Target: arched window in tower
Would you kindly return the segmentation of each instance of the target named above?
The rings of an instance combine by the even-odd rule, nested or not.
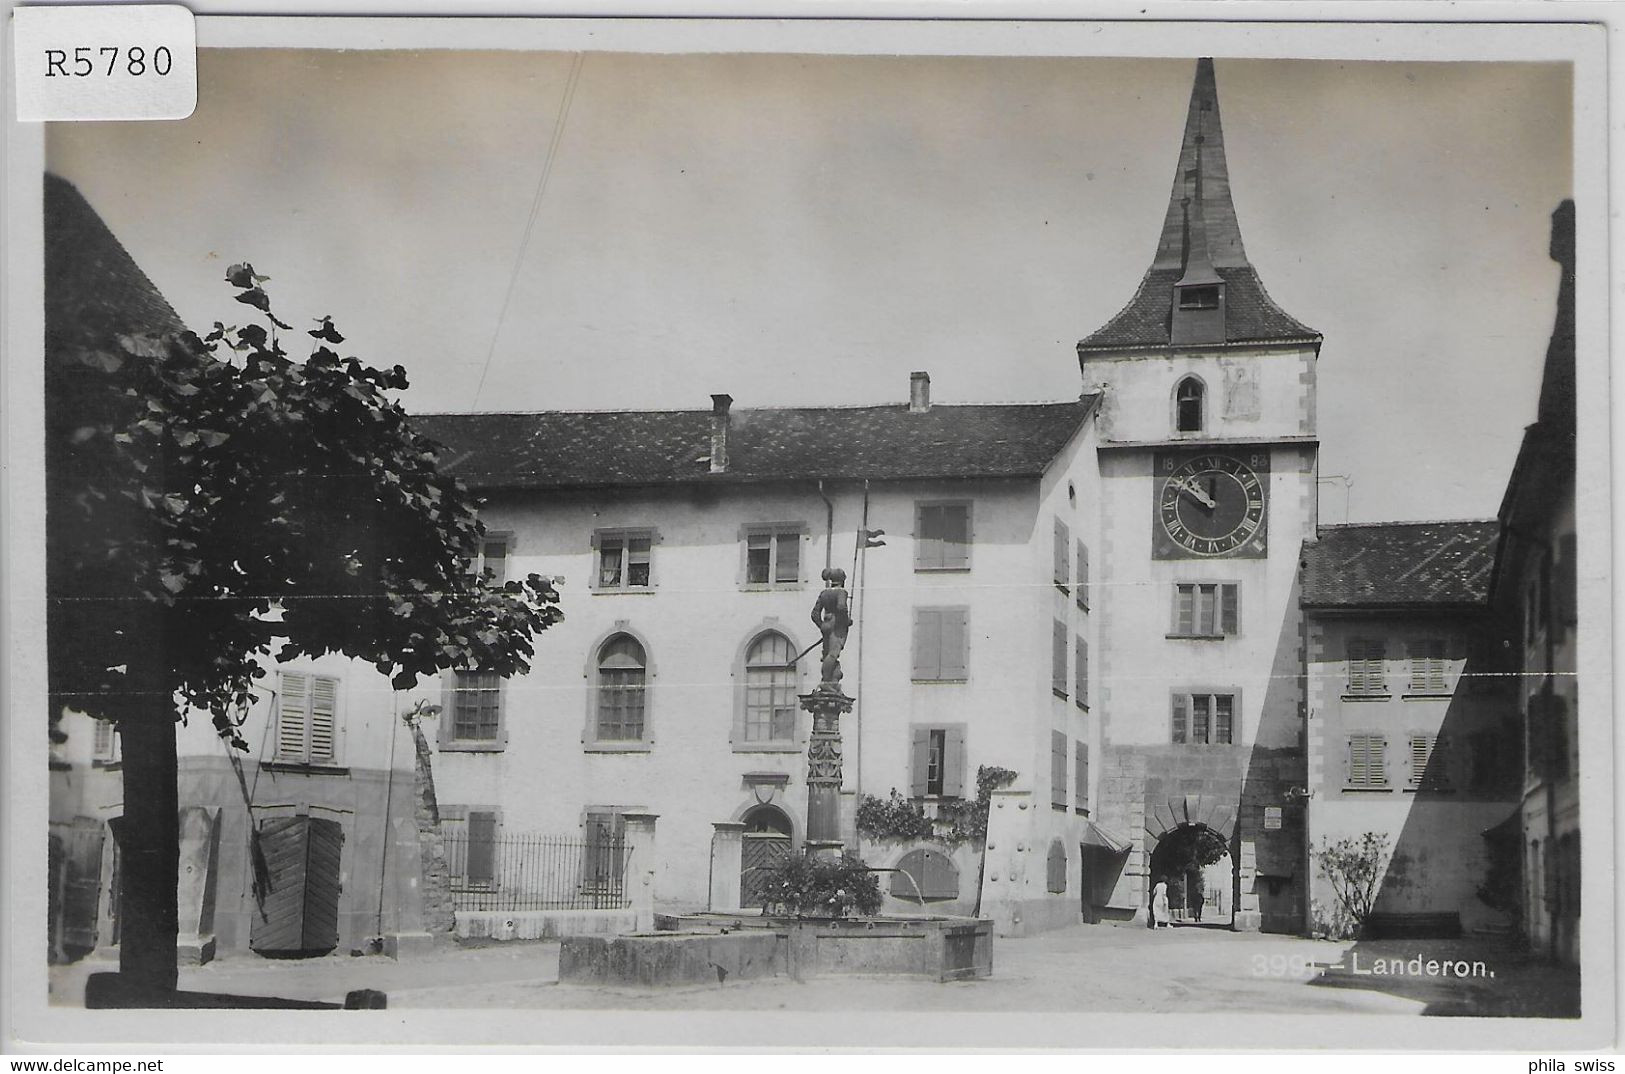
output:
[[[768,630],[755,639],[745,656],[745,693],[744,740],[751,742],[784,741],[794,738],[797,708],[796,675],[790,663],[795,655],[791,642],[781,633]]]
[[[598,739],[612,741],[635,741],[644,738],[645,722],[645,693],[647,660],[643,646],[629,634],[617,634],[606,641],[599,651],[597,663],[597,705],[596,718]]]
[[[1175,409],[1176,431],[1181,433],[1202,431],[1204,418],[1204,385],[1198,378],[1191,376],[1180,381],[1176,389],[1175,398]]]

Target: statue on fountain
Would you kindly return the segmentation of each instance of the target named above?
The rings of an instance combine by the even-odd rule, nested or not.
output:
[[[821,663],[821,678],[815,693],[845,697],[840,684],[843,677],[840,660],[852,622],[850,611],[850,596],[845,588],[846,576],[844,569],[829,566],[820,573],[825,586],[818,596],[810,617],[820,631],[822,638]]]

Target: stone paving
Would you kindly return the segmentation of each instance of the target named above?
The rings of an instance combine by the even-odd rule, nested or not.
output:
[[[844,977],[798,982],[782,978],[657,991],[559,984],[557,942],[455,947],[416,960],[399,962],[376,956],[292,961],[237,957],[182,970],[183,989],[337,1001],[350,989],[366,987],[387,991],[391,1009],[452,1008],[526,1009],[932,1011],[1333,1014],[1564,1016],[1578,1012],[1578,976],[1486,940],[1330,942],[1193,927],[1158,930],[1116,925],[1079,925],[1031,937],[996,939],[992,978],[948,984],[896,978]],[[78,1004],[87,973],[115,968],[105,963],[84,962],[51,970],[53,1003]],[[1419,974],[1381,975],[1383,969],[1418,969]]]

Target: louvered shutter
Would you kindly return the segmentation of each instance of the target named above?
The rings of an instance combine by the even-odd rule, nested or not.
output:
[[[965,754],[965,736],[963,726],[950,726],[945,729],[945,743],[943,757],[943,796],[948,797],[963,797],[966,759]]]
[[[1446,663],[1446,646],[1443,638],[1421,638],[1411,642],[1409,691],[1413,693],[1443,693],[1447,686]]]
[[[1070,581],[1069,570],[1070,536],[1066,524],[1056,518],[1054,533],[1053,556],[1053,581],[1056,586],[1067,587]]]
[[[1195,633],[1196,622],[1195,609],[1195,597],[1196,587],[1192,584],[1176,584],[1174,596],[1173,629],[1175,634],[1188,635]]]
[[[1171,729],[1171,736],[1173,744],[1182,744],[1186,742],[1187,728],[1187,699],[1185,695],[1176,695],[1172,698]]]
[[[1076,602],[1079,607],[1087,609],[1089,605],[1089,561],[1087,548],[1082,541],[1078,541],[1076,546],[1077,562],[1076,595]]]
[[[1380,640],[1351,639],[1347,646],[1349,673],[1349,692],[1355,694],[1383,694],[1387,692],[1385,646]]]
[[[275,755],[278,760],[301,763],[306,760],[310,703],[309,676],[301,673],[282,672],[280,678],[281,691],[278,701],[278,717]]]
[[[471,811],[468,815],[466,824],[467,838],[466,877],[471,884],[489,885],[494,883],[497,827],[497,816],[494,812],[482,811]]]
[[[1088,781],[1089,759],[1088,745],[1085,741],[1079,740],[1075,744],[1075,779],[1074,799],[1076,807],[1080,809],[1088,809]]]
[[[941,507],[941,530],[940,553],[942,566],[949,569],[964,569],[969,567],[970,551],[970,507],[964,504],[952,504]]]
[[[945,508],[939,505],[921,505],[918,510],[915,558],[916,568],[931,569],[944,567],[944,555],[943,524]]]
[[[311,700],[309,712],[309,762],[313,764],[332,763],[336,757],[336,727],[337,679],[316,676],[311,678]]]
[[[1067,648],[1068,632],[1065,624],[1055,620],[1052,625],[1052,691],[1064,698],[1067,693]]]
[[[910,764],[910,797],[921,798],[927,794],[928,774],[930,746],[930,728],[916,726],[911,729]]]
[[[1239,629],[1239,587],[1235,584],[1224,584],[1221,588],[1221,633],[1228,635],[1238,634]]]
[[[968,609],[963,608],[941,609],[940,618],[940,678],[950,681],[961,681],[968,678]]]
[[[1349,740],[1349,784],[1356,786],[1381,786],[1386,783],[1385,768],[1385,749],[1386,741],[1383,736],[1372,734],[1352,735]]]
[[[1051,801],[1053,806],[1065,808],[1067,800],[1068,737],[1061,731],[1052,731],[1051,766]]]
[[[913,675],[914,680],[935,680],[943,677],[942,660],[942,625],[943,613],[938,609],[914,609]]]
[[[1075,683],[1075,702],[1080,707],[1086,708],[1088,704],[1088,656],[1089,652],[1087,641],[1080,635],[1075,641],[1075,669],[1074,673]]]

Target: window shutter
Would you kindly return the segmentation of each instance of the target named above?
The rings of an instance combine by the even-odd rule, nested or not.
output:
[[[1069,566],[1070,536],[1066,524],[1059,519],[1055,519],[1053,555],[1053,580],[1055,585],[1064,587],[1069,584]]]
[[[1224,584],[1221,588],[1221,633],[1228,635],[1238,634],[1239,614],[1239,587],[1235,584]]]
[[[1075,701],[1078,706],[1086,708],[1088,704],[1088,643],[1081,635],[1076,638],[1075,645]]]
[[[1076,602],[1079,607],[1087,609],[1089,600],[1088,592],[1089,586],[1089,566],[1088,549],[1080,539],[1076,546],[1077,557]]]
[[[970,508],[966,503],[941,506],[942,517],[941,564],[944,568],[963,569],[969,567],[970,549]]]
[[[918,510],[915,550],[915,563],[917,568],[938,568],[943,566],[943,553],[942,524],[944,509],[941,505],[921,505]]]
[[[507,579],[506,563],[507,557],[507,541],[503,539],[487,539],[483,545],[484,568],[492,574],[491,583],[500,587]]]
[[[940,677],[945,680],[960,681],[968,679],[968,608],[941,609]]]
[[[1086,809],[1088,805],[1088,746],[1086,742],[1080,739],[1074,743],[1075,752],[1074,799],[1076,807]]]
[[[1063,732],[1052,730],[1051,767],[1051,804],[1064,808],[1067,802],[1067,788],[1068,738]]]
[[[946,727],[943,761],[943,796],[948,797],[962,797],[964,788],[964,771],[966,762],[964,741],[965,737],[963,725]]]
[[[1175,589],[1175,603],[1173,616],[1175,633],[1187,635],[1195,633],[1196,622],[1195,609],[1195,586],[1190,584],[1176,584]]]
[[[1409,691],[1413,693],[1443,693],[1447,686],[1445,641],[1441,638],[1422,638],[1411,641]]]
[[[1182,744],[1186,742],[1187,717],[1187,699],[1185,695],[1175,695],[1172,700],[1172,742],[1176,744]]]
[[[939,609],[915,609],[914,616],[913,672],[912,677],[917,680],[932,680],[941,678],[942,614]]]
[[[1558,542],[1558,553],[1554,576],[1555,597],[1559,621],[1567,626],[1577,624],[1577,558],[1576,533],[1560,535]]]
[[[278,704],[277,738],[275,754],[278,760],[303,762],[306,758],[309,706],[309,683],[307,674],[283,672],[280,677],[281,689]]]
[[[916,726],[911,729],[910,766],[910,796],[916,798],[924,797],[927,792],[927,781],[930,745],[930,729],[926,727]]]
[[[1369,639],[1350,639],[1347,645],[1349,672],[1349,692],[1356,694],[1383,694],[1387,692],[1386,671],[1386,654],[1383,642]]]
[[[317,676],[311,678],[311,702],[309,711],[310,745],[308,760],[312,763],[330,763],[336,758],[336,721],[337,679]]]
[[[1052,623],[1052,691],[1064,698],[1067,693],[1067,648],[1068,632],[1065,624],[1057,620]]]
[[[467,849],[465,874],[469,882],[491,884],[495,878],[494,868],[496,849],[497,817],[494,812],[474,811],[468,814],[466,825]]]

